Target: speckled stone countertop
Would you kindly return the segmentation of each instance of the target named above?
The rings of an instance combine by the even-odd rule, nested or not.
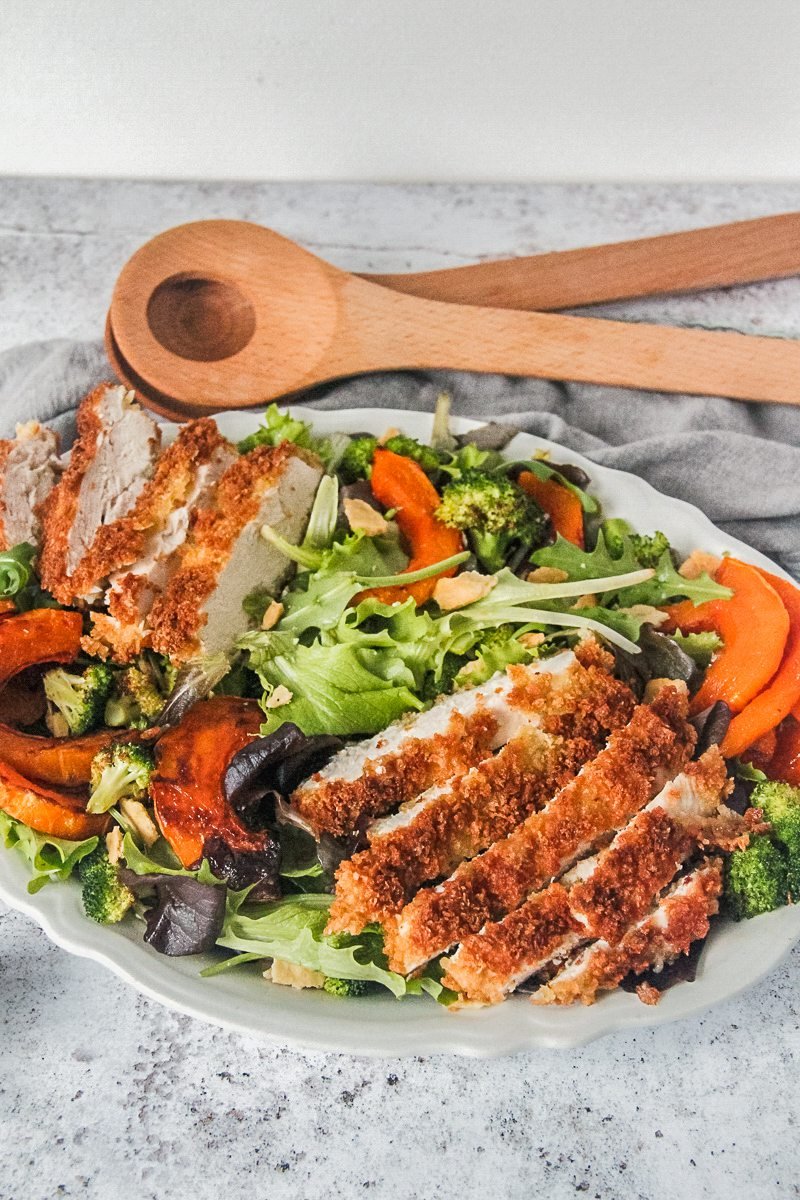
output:
[[[46,1200],[61,1196],[111,1200],[315,1198],[355,1196],[553,1198],[582,1194],[604,1200],[697,1200],[701,1197],[781,1198],[800,1195],[798,1068],[800,951],[760,985],[699,1018],[647,1032],[610,1038],[576,1051],[545,1051],[488,1063],[439,1056],[385,1061],[274,1049],[170,1013],[94,965],[58,950],[29,920],[0,906],[0,1200]],[[200,216],[236,216],[263,221],[348,269],[385,271],[456,265],[486,256],[567,247],[800,208],[800,186],[576,187],[150,184],[0,180],[0,348],[45,337],[99,337],[113,280],[129,253],[159,229]],[[609,306],[610,313],[671,317],[800,336],[800,282],[792,280],[703,297]]]

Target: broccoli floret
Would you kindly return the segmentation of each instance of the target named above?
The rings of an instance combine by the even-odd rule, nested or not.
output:
[[[480,564],[485,570],[494,573],[504,566],[512,550],[529,550],[543,541],[547,530],[547,518],[535,501],[513,482],[504,476],[494,476],[478,470],[469,470],[444,488],[436,516],[447,525],[464,531]]]
[[[397,454],[413,459],[427,472],[432,473],[437,471],[443,462],[442,455],[431,447],[420,442],[413,438],[403,435],[395,435],[385,442],[383,448]]]
[[[787,869],[784,855],[767,835],[752,836],[749,844],[745,849],[734,851],[728,859],[725,876],[725,896],[730,914],[737,920],[748,918],[776,909],[786,903],[787,893]]]
[[[763,810],[765,818],[772,825],[772,838],[782,846],[787,856],[787,887],[793,900],[800,900],[800,787],[794,787],[787,783],[776,781],[765,781],[757,784],[753,790],[750,800],[752,806]]]
[[[635,554],[642,567],[656,569],[664,553],[671,550],[669,540],[663,532],[658,531],[651,535],[631,534],[630,539]]]
[[[134,903],[134,896],[130,889],[120,880],[117,867],[110,862],[105,847],[101,844],[92,853],[82,860],[79,866],[79,875],[82,886],[82,896],[84,911],[89,918],[103,924],[118,923]]]
[[[609,518],[602,522],[602,531],[606,546],[612,558],[620,558],[626,550],[626,541],[641,566],[656,569],[664,553],[671,550],[669,541],[664,533],[659,531],[651,535],[644,535],[636,533],[624,518]]]
[[[136,663],[117,674],[114,690],[105,707],[105,723],[112,728],[147,728],[153,724],[163,708],[174,684],[175,672],[166,659],[160,662],[154,654],[140,656]]]
[[[353,483],[359,480],[369,478],[371,471],[372,460],[378,444],[377,439],[369,434],[352,438],[346,448],[339,463],[337,470],[341,480],[345,484]]]
[[[152,752],[142,745],[133,743],[113,743],[100,751],[91,762],[91,794],[86,811],[93,813],[106,812],[123,798],[139,799],[147,792],[154,764]]]
[[[322,989],[332,995],[349,998],[360,997],[367,993],[368,989],[367,982],[362,980],[355,980],[327,977],[324,982]]]
[[[114,676],[110,667],[101,663],[91,665],[81,674],[72,674],[61,668],[52,669],[44,675],[44,689],[49,705],[46,721],[54,736],[81,735],[101,724],[107,699],[112,687]]]
[[[131,666],[123,674],[119,682],[120,695],[131,699],[138,709],[141,716],[149,722],[153,721],[164,707],[165,697],[159,689],[152,675],[137,666]]]

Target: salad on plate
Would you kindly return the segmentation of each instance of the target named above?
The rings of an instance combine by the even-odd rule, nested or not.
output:
[[[544,454],[520,460],[507,451],[516,430],[492,423],[454,437],[447,396],[440,397],[429,444],[393,427],[374,434],[315,434],[310,425],[272,405],[257,432],[234,445],[209,417],[187,422],[171,442],[125,388],[108,384],[83,400],[72,454],[62,458],[55,433],[32,422],[0,447],[0,829],[6,846],[30,865],[29,892],[70,880],[90,921],[135,926],[154,954],[215,956],[204,977],[242,968],[276,985],[322,990],[348,1000],[376,991],[429,998],[454,1012],[524,994],[535,1005],[591,1004],[620,986],[655,1004],[666,987],[692,979],[709,927],[753,917],[792,903],[800,892],[800,589],[783,576],[699,546],[681,556],[662,532],[604,514],[585,471]]]

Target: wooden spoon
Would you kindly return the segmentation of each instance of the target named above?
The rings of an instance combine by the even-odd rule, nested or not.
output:
[[[738,334],[446,304],[396,293],[343,272],[267,229],[244,222],[217,220],[185,225],[159,235],[140,249],[124,267],[113,293],[108,330],[123,377],[130,368],[146,396],[155,392],[160,409],[181,417],[222,408],[247,408],[351,374],[406,368],[451,368],[800,404],[800,343]]]
[[[638,297],[686,292],[742,284],[800,274],[800,213],[794,212],[717,226],[622,242],[417,273],[360,276],[365,279],[411,295],[446,302],[528,310],[556,310]]]

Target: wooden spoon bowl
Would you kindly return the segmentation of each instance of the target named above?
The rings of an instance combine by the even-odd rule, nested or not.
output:
[[[531,376],[747,399],[800,403],[796,380],[800,377],[800,344],[771,338],[444,303],[401,294],[341,271],[264,227],[238,221],[213,220],[184,225],[161,234],[137,251],[122,271],[113,293],[108,326],[109,351],[122,374],[164,413],[183,419],[191,413],[257,406],[343,376],[381,370],[450,368]]]

